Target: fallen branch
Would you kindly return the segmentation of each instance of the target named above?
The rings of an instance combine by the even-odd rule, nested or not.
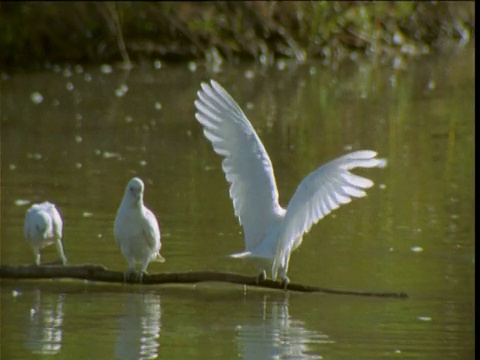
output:
[[[40,279],[67,278],[93,281],[119,283],[125,283],[123,272],[107,270],[103,265],[88,265],[71,265],[65,266],[55,265],[49,266],[22,265],[16,266],[0,265],[0,278],[5,279]],[[233,273],[228,273],[212,271],[197,271],[193,272],[148,274],[144,275],[141,284],[145,285],[160,284],[187,284],[211,281],[222,282],[272,289],[284,289],[284,284],[267,279],[257,282],[257,277],[251,277]],[[406,298],[409,296],[404,293],[354,291],[348,290],[339,290],[289,283],[286,290],[302,292],[312,292],[343,295],[350,295],[372,297],[395,298]],[[125,282],[139,284],[132,279],[129,279]]]

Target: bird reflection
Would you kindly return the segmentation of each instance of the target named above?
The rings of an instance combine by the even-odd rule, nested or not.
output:
[[[329,339],[328,335],[324,335],[317,332],[305,329],[303,321],[291,318],[288,309],[288,296],[284,300],[276,301],[272,300],[268,305],[268,295],[264,295],[262,303],[261,318],[254,316],[255,321],[245,325],[239,325],[236,327],[241,345],[241,353],[244,359],[322,359],[321,355],[313,353],[311,348],[313,344],[325,344],[335,342]]]
[[[118,320],[118,332],[116,337],[114,353],[115,357],[123,360],[136,359],[154,359],[158,357],[159,341],[161,326],[161,309],[160,296],[156,294],[146,293],[130,293],[125,295],[126,297],[123,314]]]
[[[42,297],[42,292],[37,288],[34,293],[34,304],[30,310],[26,335],[25,348],[30,350],[34,353],[52,355],[56,354],[61,351],[62,343],[62,335],[63,331],[62,326],[64,315],[64,304],[65,294],[46,294]]]

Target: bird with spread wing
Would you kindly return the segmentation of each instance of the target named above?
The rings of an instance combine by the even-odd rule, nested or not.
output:
[[[197,110],[195,116],[204,129],[204,135],[212,144],[214,151],[223,157],[222,168],[230,185],[229,193],[233,203],[235,214],[243,227],[245,244],[245,251],[230,255],[235,258],[247,257],[264,259],[271,263],[272,279],[276,280],[278,272],[286,287],[289,281],[287,275],[291,253],[301,245],[304,234],[310,230],[311,226],[341,205],[349,203],[352,199],[366,196],[364,189],[372,187],[374,183],[370,180],[349,172],[355,168],[386,167],[386,159],[376,158],[376,151],[364,150],[352,152],[335,159],[319,167],[302,180],[285,210],[279,205],[277,188],[271,161],[259,137],[239,106],[226,90],[212,79],[210,84],[202,83],[195,105]],[[266,278],[265,267],[258,277]]]

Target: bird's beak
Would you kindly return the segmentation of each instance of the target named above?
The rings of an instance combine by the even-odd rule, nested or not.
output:
[[[139,190],[135,188],[131,188],[130,191],[133,198],[138,201],[140,196],[139,197],[140,192]]]

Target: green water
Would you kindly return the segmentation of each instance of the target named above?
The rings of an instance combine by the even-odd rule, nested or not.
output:
[[[388,168],[356,171],[376,182],[367,197],[340,208],[313,227],[291,259],[289,277],[293,282],[348,290],[403,291],[411,295],[408,300],[376,299],[342,296],[268,292],[221,284],[148,287],[86,283],[79,281],[1,281],[1,359],[47,358],[53,355],[60,359],[210,358],[229,359],[308,358],[341,359],[407,358],[412,359],[474,359],[474,50],[465,50],[424,58],[396,71],[390,64],[353,63],[334,70],[315,63],[294,67],[265,69],[248,64],[224,67],[220,73],[213,73],[199,65],[194,73],[185,65],[142,66],[128,72],[115,68],[107,74],[96,68],[53,69],[34,73],[12,73],[2,79],[1,166],[1,264],[33,264],[33,255],[23,236],[23,219],[29,204],[47,200],[56,203],[64,219],[64,246],[70,263],[98,263],[121,272],[128,267],[113,239],[113,221],[127,182],[132,176],[140,176],[146,184],[145,203],[158,217],[162,234],[162,254],[167,260],[165,264],[150,263],[149,273],[197,270],[233,271],[253,275],[258,271],[249,263],[226,256],[244,249],[241,229],[234,215],[219,156],[214,153],[195,118],[194,101],[201,82],[214,77],[238,102],[262,139],[274,166],[281,204],[285,206],[301,179],[322,164],[351,150],[372,149],[388,159]],[[57,258],[53,245],[42,252],[46,262]],[[32,102],[41,93],[43,102]]]

